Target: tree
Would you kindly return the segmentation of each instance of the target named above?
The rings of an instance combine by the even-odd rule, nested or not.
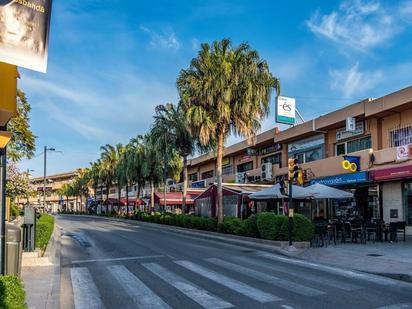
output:
[[[94,201],[97,201],[97,189],[100,183],[100,161],[95,161],[97,162],[90,163],[90,168],[87,170],[89,182],[90,186],[93,188],[94,192]]]
[[[102,165],[101,175],[104,180],[106,184],[107,192],[107,199],[109,192],[110,186],[116,182],[118,189],[118,197],[120,203],[120,192],[121,188],[119,182],[117,171],[118,166],[123,148],[122,144],[118,144],[115,146],[109,145],[111,144],[107,144],[101,147],[101,167]]]
[[[181,107],[181,105],[176,106],[170,103],[157,106],[155,110],[154,123],[152,129],[152,135],[159,141],[164,141],[166,145],[162,145],[165,150],[169,148],[170,152],[176,151],[183,159],[183,193],[182,210],[186,211],[186,205],[187,185],[188,181],[187,176],[187,157],[193,153],[195,140],[190,130],[189,124]]]
[[[63,197],[63,195],[66,199],[66,210],[69,210],[69,197],[71,196],[72,190],[70,183],[65,183],[57,190],[57,194]]]
[[[7,147],[7,154],[8,158],[12,161],[17,161],[25,157],[29,159],[33,157],[35,152],[35,141],[36,137],[31,130],[29,125],[31,107],[23,91],[17,89],[17,105],[18,115],[10,120],[8,124],[8,131],[14,133],[10,142]]]
[[[35,192],[30,185],[28,174],[25,172],[21,173],[14,162],[10,162],[7,166],[7,170],[6,193],[7,195],[13,202],[16,197],[24,197],[28,199],[31,196],[35,194]]]
[[[221,41],[216,41],[211,44],[203,44],[196,58],[192,59],[189,68],[180,72],[177,81],[177,86],[184,111],[194,135],[198,137],[200,143],[206,146],[211,143],[216,143],[216,150],[217,154],[216,163],[218,190],[217,206],[219,222],[223,222],[222,170],[222,160],[225,141],[230,134],[244,137],[251,142],[260,126],[260,121],[268,114],[272,87],[278,94],[280,89],[279,82],[270,72],[267,63],[259,57],[257,51],[251,49],[249,45],[244,43],[234,48],[228,38]]]

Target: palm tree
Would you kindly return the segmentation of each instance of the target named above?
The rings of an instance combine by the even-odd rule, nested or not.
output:
[[[88,177],[90,186],[93,188],[94,192],[94,201],[97,201],[97,189],[100,183],[100,163],[99,161],[95,161],[97,162],[90,163],[90,167],[88,170]]]
[[[272,87],[278,94],[280,89],[279,82],[270,72],[267,63],[259,57],[257,51],[251,49],[249,45],[244,43],[234,48],[228,38],[221,41],[216,41],[211,44],[202,44],[197,57],[192,60],[189,68],[180,72],[177,81],[177,86],[183,109],[192,129],[194,135],[198,137],[201,144],[206,146],[211,143],[216,143],[217,158],[216,163],[218,191],[217,206],[219,222],[223,222],[222,170],[222,160],[225,141],[230,134],[244,137],[251,142],[260,126],[260,121],[268,114]]]
[[[106,186],[107,194],[107,199],[108,199],[110,187],[117,180],[117,169],[120,158],[120,155],[122,151],[123,146],[120,144],[113,146],[109,144],[105,144],[107,145],[101,147],[101,178],[103,179]],[[120,202],[120,190],[121,188],[118,183],[118,196]]]
[[[69,201],[70,191],[71,190],[70,185],[69,183],[64,183],[57,191],[57,193],[61,196],[67,197],[66,198],[66,209],[68,210],[69,205]]]
[[[163,146],[166,150],[168,145],[171,150],[176,150],[183,159],[183,190],[182,211],[184,212],[186,208],[186,200],[188,179],[187,178],[187,157],[193,153],[194,143],[194,138],[190,130],[189,124],[181,107],[181,105],[176,106],[170,103],[157,106],[155,110],[154,123],[152,129],[152,133],[158,141],[164,141],[168,144]]]

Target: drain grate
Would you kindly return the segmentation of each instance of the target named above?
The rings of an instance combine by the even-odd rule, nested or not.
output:
[[[378,254],[367,254],[366,256],[376,257],[380,257],[384,255]]]

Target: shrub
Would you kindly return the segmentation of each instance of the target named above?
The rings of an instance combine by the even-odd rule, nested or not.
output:
[[[36,227],[36,247],[40,248],[43,252],[46,248],[53,231],[53,224],[48,222],[37,222]]]
[[[215,218],[203,218],[205,221],[205,229],[209,231],[217,231],[217,219]]]
[[[47,222],[49,223],[54,224],[54,217],[50,215],[46,214],[42,214],[38,220],[38,222]]]
[[[11,204],[10,209],[10,215],[12,218],[16,218],[16,217],[20,216],[20,209],[17,205],[13,204]]]
[[[287,237],[287,225],[288,217],[281,215],[276,215],[273,213],[265,212],[257,214],[257,226],[260,237],[265,239],[272,240],[283,240],[286,235]],[[286,234],[284,230],[286,224]]]
[[[300,214],[295,214],[293,220],[293,240],[296,241],[309,241],[313,238],[314,232],[314,227],[313,223],[304,216]]]
[[[257,225],[257,216],[255,215],[251,215],[250,217],[243,221],[244,229],[244,234],[245,236],[259,238],[259,233]]]
[[[218,231],[224,233],[240,235],[244,235],[244,225],[240,218],[229,216],[228,216],[224,218],[224,222],[219,224],[218,227]]]
[[[4,308],[23,309],[27,308],[25,301],[25,293],[21,279],[17,277],[13,276],[0,276],[0,308]]]
[[[203,218],[196,216],[190,216],[190,227],[194,229],[204,229],[204,222]]]

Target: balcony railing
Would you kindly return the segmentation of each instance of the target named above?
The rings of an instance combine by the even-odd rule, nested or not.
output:
[[[402,146],[410,144],[412,144],[412,124],[408,124],[406,125],[398,126],[388,130],[388,133],[389,147],[395,147]]]

